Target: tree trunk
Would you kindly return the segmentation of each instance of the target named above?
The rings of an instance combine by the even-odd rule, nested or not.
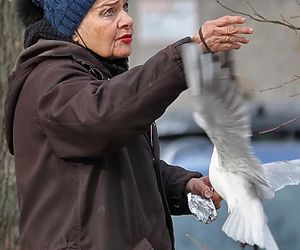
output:
[[[18,243],[18,209],[13,158],[8,152],[4,136],[4,132],[3,119],[4,111],[3,111],[5,95],[7,88],[7,79],[18,54],[20,51],[22,46],[21,37],[21,26],[18,22],[14,10],[14,1],[10,0],[0,0],[0,120],[2,121],[0,124],[0,249],[10,250],[11,249],[17,249]]]

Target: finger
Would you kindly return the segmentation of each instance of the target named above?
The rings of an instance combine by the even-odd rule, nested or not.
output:
[[[214,204],[216,209],[220,209],[221,207],[221,202],[217,202],[219,203]]]
[[[241,48],[241,45],[237,43],[221,43],[221,44],[216,51],[217,52],[225,51],[234,49],[237,50]]]
[[[210,182],[205,182],[208,180],[206,180],[204,181],[200,183],[199,183],[198,187],[197,187],[200,192],[202,197],[208,198],[212,198],[214,193],[214,192],[211,186],[210,187]]]
[[[213,198],[214,194],[216,194],[216,192],[215,192],[213,187],[212,187],[210,182],[208,178],[208,183],[206,183],[206,185],[202,187],[203,191],[202,192],[202,196],[206,198]]]
[[[216,20],[212,21],[213,22],[214,22],[216,26],[221,27],[222,27],[232,24],[243,24],[245,22],[245,18],[240,16],[224,16]]]
[[[214,200],[212,199],[213,202],[216,209],[222,208],[221,207],[221,202],[223,201],[218,200]]]
[[[253,28],[243,26],[227,25],[229,26],[219,27],[215,27],[215,31],[219,34],[224,35],[241,34],[252,34],[253,32]]]
[[[247,44],[249,43],[249,39],[245,38],[246,37],[235,36],[235,40],[231,41],[234,43],[238,43]]]
[[[229,35],[225,36],[223,36],[219,38],[219,42],[224,43],[241,43],[245,44],[249,43],[249,39],[244,38],[244,37]]]
[[[222,198],[218,193],[214,192],[212,197],[211,198],[214,202],[218,203],[222,201],[223,199]]]
[[[237,43],[233,43],[233,49],[237,50],[241,48],[241,45]]]
[[[206,187],[204,186],[209,186],[207,187],[212,188],[212,185],[211,184],[208,176],[204,176],[198,179],[199,181],[196,183],[198,184],[200,189]]]
[[[205,176],[200,179],[205,183],[203,184],[207,185],[211,190],[212,188],[212,186],[208,176]]]
[[[213,190],[212,192],[209,188],[208,190],[203,191],[202,196],[209,199],[210,198],[212,198],[213,194]]]
[[[212,49],[215,53],[220,52],[232,50],[237,50],[241,48],[241,45],[237,43],[219,43],[219,44],[213,47]]]
[[[211,198],[216,208],[219,209],[221,207],[221,203],[223,199],[222,198],[222,197],[215,192],[214,192],[213,196]]]

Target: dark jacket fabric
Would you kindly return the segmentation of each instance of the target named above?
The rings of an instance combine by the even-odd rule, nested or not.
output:
[[[158,138],[154,122],[186,87],[180,53],[180,45],[191,41],[188,37],[162,50],[142,65],[115,76],[87,49],[72,43],[61,41],[40,40],[21,54],[9,79],[9,86],[5,106],[5,121],[6,137],[10,152],[14,154],[15,160],[19,205],[20,209],[20,250],[40,250],[79,249],[83,250],[174,249],[174,242],[171,215],[189,214],[184,186],[191,177],[200,177],[200,173],[190,172],[176,166],[171,166],[160,160]]]

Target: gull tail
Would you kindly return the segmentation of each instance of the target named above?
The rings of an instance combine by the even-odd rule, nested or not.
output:
[[[267,250],[279,250],[277,245],[267,224],[267,218],[264,212],[262,204],[259,199],[252,200],[253,196],[252,199],[244,202],[239,202],[240,205],[236,207],[230,209],[230,213],[222,228],[226,235],[230,237],[236,241],[240,241],[242,243],[246,243],[250,245],[256,245]]]

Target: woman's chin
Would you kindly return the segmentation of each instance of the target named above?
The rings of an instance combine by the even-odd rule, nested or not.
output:
[[[131,50],[127,50],[129,51],[124,51],[117,53],[112,56],[115,58],[126,58],[130,56],[131,54]]]

